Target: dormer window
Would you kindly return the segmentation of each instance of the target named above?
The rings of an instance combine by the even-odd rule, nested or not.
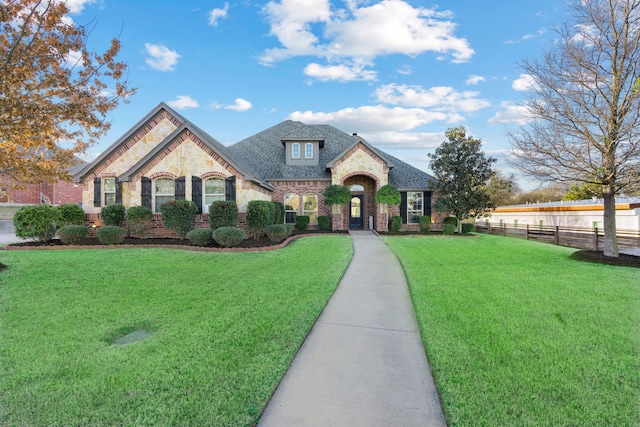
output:
[[[292,146],[292,158],[297,159],[301,158],[300,157],[300,144],[298,143],[293,143]]]
[[[311,143],[306,143],[305,146],[305,159],[312,159],[313,157],[313,144]]]

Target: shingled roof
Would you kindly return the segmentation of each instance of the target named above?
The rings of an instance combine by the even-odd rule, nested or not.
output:
[[[327,166],[331,164],[356,144],[361,142],[382,158],[390,168],[389,182],[401,190],[426,190],[430,189],[430,184],[435,178],[412,166],[371,146],[362,137],[347,134],[330,125],[309,125],[296,121],[287,120],[228,147],[228,153],[236,158],[244,159],[244,164],[256,175],[265,180],[331,180],[331,173]],[[312,166],[286,165],[286,149],[282,141],[305,140],[323,141],[322,147],[319,151],[319,165]]]

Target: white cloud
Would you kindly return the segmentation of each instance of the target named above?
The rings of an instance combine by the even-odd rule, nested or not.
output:
[[[148,56],[145,61],[150,66],[154,69],[161,71],[174,71],[178,60],[181,56],[177,52],[166,47],[166,46],[147,43],[145,45],[146,52]]]
[[[247,111],[253,107],[252,103],[242,98],[236,98],[234,104],[225,105],[215,102],[210,103],[209,106],[210,109],[223,109],[232,110],[240,112]]]
[[[412,6],[404,0],[383,0],[374,4],[360,7],[356,0],[346,2],[346,9],[339,9],[327,0],[272,0],[262,9],[267,15],[271,28],[271,34],[277,37],[282,46],[266,50],[260,58],[260,62],[267,65],[295,56],[314,56],[326,59],[332,67],[336,62],[371,63],[377,56],[400,54],[415,56],[428,52],[437,53],[439,59],[450,58],[452,62],[467,62],[474,53],[466,39],[454,36],[456,25],[451,21],[452,13]]]
[[[211,26],[217,26],[220,19],[227,17],[229,7],[229,3],[225,3],[223,8],[216,8],[212,9],[209,13],[209,17],[208,24]]]
[[[68,8],[69,8],[69,12],[74,14],[81,13],[85,6],[85,5],[89,4],[94,3],[97,1],[95,0],[66,0],[65,2]]]
[[[176,100],[170,101],[166,103],[173,108],[180,109],[195,108],[199,107],[198,102],[189,96],[185,95],[179,95]]]
[[[402,75],[411,75],[413,72],[413,70],[411,66],[407,65],[403,65],[397,69],[397,72]]]
[[[535,80],[533,76],[529,74],[522,73],[518,79],[514,80],[512,84],[512,88],[517,91],[528,91],[534,89],[537,85]]]
[[[486,81],[487,80],[483,77],[478,75],[472,75],[465,81],[466,85],[477,85],[478,83]]]
[[[502,105],[503,109],[495,114],[492,118],[489,119],[487,123],[492,125],[507,124],[524,125],[532,120],[528,108],[523,105],[515,105],[508,103],[503,103]]]
[[[331,65],[325,66],[315,63],[311,63],[304,68],[304,74],[310,77],[312,77],[321,81],[330,81],[334,80],[342,82],[355,81],[371,81],[376,79],[377,72],[364,69],[365,65],[363,64],[354,65],[350,66],[345,64],[339,65]]]
[[[488,101],[478,98],[479,92],[471,91],[466,91],[460,92],[451,87],[445,86],[434,87],[427,89],[417,86],[390,84],[379,87],[376,91],[375,94],[379,101],[389,104],[413,107],[430,108],[439,111],[456,112],[472,112],[491,106]]]

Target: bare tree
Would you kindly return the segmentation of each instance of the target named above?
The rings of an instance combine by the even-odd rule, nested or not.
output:
[[[540,60],[524,61],[520,67],[536,81],[532,94],[526,105],[533,121],[509,135],[513,150],[512,165],[543,182],[556,181],[601,185],[604,198],[604,255],[618,257],[615,216],[615,195],[637,181],[640,168],[640,111],[638,107],[640,94],[633,89],[640,70],[640,0],[576,0],[562,26],[557,29],[557,38]]]

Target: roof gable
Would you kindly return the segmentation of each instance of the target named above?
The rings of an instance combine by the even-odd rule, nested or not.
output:
[[[370,151],[376,157],[381,160],[384,165],[389,168],[393,168],[394,164],[387,159],[386,156],[366,142],[363,138],[359,138],[346,148],[339,154],[325,165],[327,168],[331,168],[335,166],[338,162],[343,161],[350,156],[353,149],[359,145]]]

